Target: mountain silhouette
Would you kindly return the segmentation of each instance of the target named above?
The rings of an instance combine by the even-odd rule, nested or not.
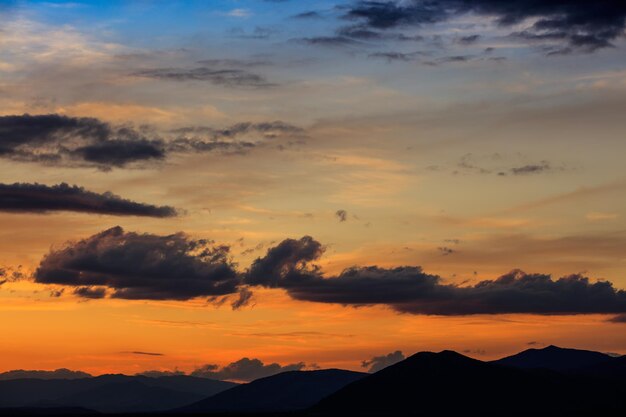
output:
[[[605,378],[620,379],[626,381],[626,356],[621,356],[619,357],[611,358],[610,360],[603,362],[581,369],[579,372],[588,375]]]
[[[280,412],[302,410],[314,405],[322,399],[343,387],[368,375],[364,373],[336,369],[305,371],[290,371],[259,379],[252,382],[235,387],[176,411],[191,413],[205,413],[214,412],[227,413]]]
[[[184,406],[238,385],[234,383],[187,376],[171,376],[152,378],[143,376],[103,375],[94,378],[48,380],[36,379],[20,379],[0,381],[0,408],[37,407],[60,407],[85,408],[103,412],[136,412],[161,411]]]
[[[603,353],[593,351],[563,348],[551,345],[542,349],[528,349],[517,354],[494,361],[493,363],[525,369],[547,369],[557,371],[577,371],[596,366],[605,362],[611,361],[615,358]]]
[[[18,379],[74,379],[91,378],[93,375],[80,371],[73,371],[65,368],[61,368],[53,371],[37,370],[13,370],[6,372],[0,373],[0,381]]]
[[[405,360],[346,386],[323,400],[311,409],[312,414],[326,416],[445,416],[449,417],[488,416],[578,416],[621,415],[626,409],[626,389],[622,385],[582,376],[566,375],[547,370],[526,370],[472,359],[451,351],[444,351],[439,353],[424,352],[413,355]]]

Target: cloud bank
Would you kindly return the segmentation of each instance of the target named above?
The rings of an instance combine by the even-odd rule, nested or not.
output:
[[[393,268],[383,268],[376,266],[358,266],[346,269],[336,276],[324,277],[319,266],[312,263],[323,254],[323,246],[308,235],[299,240],[287,239],[268,251],[267,255],[254,261],[246,277],[246,283],[272,288],[284,288],[292,298],[299,300],[357,306],[374,305],[385,305],[401,313],[437,315],[508,314],[512,313],[559,314],[626,313],[626,291],[614,288],[612,283],[604,281],[592,282],[586,277],[577,274],[555,279],[546,274],[527,274],[516,269],[494,280],[485,280],[469,286],[461,286],[445,283],[441,277],[425,273],[419,266],[404,266]]]
[[[514,314],[519,313],[553,315],[572,314],[626,314],[626,291],[615,288],[611,282],[591,280],[579,273],[554,279],[549,274],[529,274],[516,269],[496,279],[461,285],[447,282],[439,276],[426,273],[418,266],[402,266],[391,268],[375,266],[356,266],[348,268],[336,275],[326,276],[315,262],[320,259],[325,249],[321,243],[309,236],[298,239],[286,239],[268,250],[265,256],[257,258],[247,270],[240,270],[230,259],[228,246],[215,244],[206,240],[194,240],[182,233],[164,236],[126,232],[119,226],[51,251],[42,260],[34,275],[36,283],[74,286],[74,294],[84,298],[102,298],[107,296],[124,299],[185,300],[200,297],[219,305],[231,297],[231,306],[235,309],[248,305],[252,299],[254,287],[283,289],[294,300],[355,306],[384,305],[400,313],[450,316],[484,314]]]

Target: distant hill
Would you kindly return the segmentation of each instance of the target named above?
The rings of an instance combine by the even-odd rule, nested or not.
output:
[[[613,358],[607,361],[583,368],[578,372],[584,374],[598,377],[618,379],[626,380],[626,356],[622,356]]]
[[[517,354],[494,361],[493,363],[525,369],[547,369],[557,371],[576,371],[596,366],[605,362],[611,361],[615,358],[603,353],[593,351],[563,348],[551,346],[541,349],[528,349]]]
[[[74,379],[89,378],[93,375],[80,371],[73,371],[65,368],[61,368],[53,371],[37,370],[14,370],[2,373],[0,373],[0,381],[18,379]]]
[[[129,412],[160,411],[184,406],[238,385],[234,383],[187,376],[172,376],[153,378],[143,376],[103,375],[96,377],[70,380],[64,379],[51,380],[39,379],[21,379],[0,381],[0,408],[39,407],[69,407],[86,408],[102,412]]]
[[[53,408],[47,407],[25,407],[21,408],[0,408],[0,416],[70,416],[79,415],[83,416],[88,415],[97,415],[98,413],[92,410],[80,408],[68,407]]]
[[[346,386],[323,400],[311,409],[311,414],[326,416],[445,416],[449,417],[488,416],[526,417],[533,416],[596,416],[621,415],[626,409],[626,390],[623,384],[606,383],[600,380],[580,376],[566,375],[544,370],[526,370],[478,361],[450,351],[444,351],[440,353],[423,352]]]
[[[115,413],[150,412],[167,410],[184,404],[188,404],[197,401],[200,395],[196,393],[185,392],[159,387],[148,386],[141,382],[134,380],[130,380],[126,382],[115,382],[96,387],[57,399],[55,403],[66,406],[78,407],[95,410],[106,413]]]
[[[216,412],[233,413],[256,412],[274,412],[303,410],[315,404],[325,397],[353,382],[363,378],[369,374],[336,369],[308,371],[291,371],[256,380],[247,384],[243,384],[176,411],[191,413],[205,413]]]

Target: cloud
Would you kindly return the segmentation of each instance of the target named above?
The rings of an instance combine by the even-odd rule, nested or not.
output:
[[[304,273],[316,273],[317,267],[308,265],[310,262],[319,258],[322,254],[324,250],[323,245],[308,235],[298,240],[292,239],[285,239],[276,246],[269,249],[265,257],[256,259],[251,266],[246,277],[246,282],[251,285],[260,285],[271,288],[281,286],[284,282],[285,274],[300,271]]]
[[[626,314],[620,314],[609,319],[608,321],[614,323],[626,323]]]
[[[368,57],[371,58],[385,59],[389,62],[396,61],[404,61],[406,62],[414,60],[416,56],[421,55],[419,52],[411,53],[405,53],[393,51],[387,52],[378,52],[369,54]]]
[[[164,354],[160,353],[153,352],[135,351],[130,351],[128,352],[123,352],[125,353],[134,354],[132,355],[149,356],[164,356]]]
[[[186,300],[198,297],[223,297],[237,292],[240,279],[229,257],[229,248],[225,246],[214,246],[207,240],[193,240],[181,233],[165,236],[127,232],[118,226],[76,242],[70,242],[60,249],[52,249],[41,261],[34,275],[36,283],[54,284],[78,287],[75,294],[81,296],[92,296],[98,294],[95,289],[86,287],[108,288],[113,291],[110,297],[125,299]]]
[[[523,175],[543,173],[553,169],[547,161],[542,161],[538,164],[530,164],[518,167],[511,168],[510,171],[513,175]]]
[[[91,299],[100,299],[105,298],[106,294],[106,289],[101,287],[82,286],[84,287],[79,287],[74,290],[73,294],[78,296],[82,298]]]
[[[266,139],[272,139],[283,136],[290,135],[304,135],[304,129],[278,120],[277,121],[252,123],[250,122],[237,123],[225,128],[216,128],[204,126],[195,126],[179,128],[172,131],[174,133],[180,135],[199,135],[206,140],[208,138],[213,141],[236,138],[245,135],[259,135]]]
[[[458,38],[457,42],[463,45],[470,45],[477,42],[480,38],[480,35],[476,34],[472,35],[469,35]]]
[[[438,247],[437,249],[441,254],[443,256],[447,256],[452,254],[456,252],[454,249],[444,246],[445,247]]]
[[[330,47],[341,47],[356,46],[361,44],[361,42],[345,36],[317,36],[315,37],[308,37],[296,39],[297,41],[312,45]]]
[[[209,82],[215,85],[230,87],[247,87],[264,88],[277,86],[276,84],[270,83],[261,75],[239,68],[220,68],[204,66],[195,68],[164,68],[146,69],[133,73],[134,76],[175,81],[204,81]]]
[[[319,19],[323,18],[322,14],[316,11],[306,11],[308,12],[304,12],[294,15],[293,18],[298,19]]]
[[[0,116],[0,157],[18,161],[38,162],[46,164],[75,164],[100,167],[105,170],[114,167],[122,167],[133,163],[164,159],[165,153],[161,139],[148,139],[143,133],[128,127],[115,127],[94,118],[78,118],[54,114],[40,115],[22,115]]]
[[[376,356],[368,360],[363,361],[361,366],[364,368],[368,368],[368,373],[374,373],[379,371],[385,368],[401,361],[405,359],[404,354],[399,350],[388,354],[380,356]]]
[[[346,210],[341,209],[336,211],[335,216],[340,220],[338,221],[343,222],[347,221],[348,214]]]
[[[61,368],[53,371],[37,370],[14,370],[2,373],[0,373],[0,381],[6,380],[25,379],[44,379],[48,380],[57,379],[78,379],[91,377],[93,375],[80,371],[73,371],[65,368]]]
[[[546,274],[528,274],[516,269],[494,280],[485,280],[472,285],[462,286],[445,283],[441,277],[425,273],[419,266],[404,266],[393,268],[383,268],[376,266],[357,266],[346,269],[336,276],[324,277],[320,267],[312,263],[323,254],[323,246],[311,237],[305,236],[299,240],[287,239],[268,251],[267,255],[254,261],[246,276],[246,283],[273,288],[283,288],[294,299],[307,301],[357,306],[374,305],[385,305],[401,313],[436,315],[508,314],[515,313],[546,314],[626,313],[626,291],[614,288],[612,283],[604,281],[591,282],[587,277],[576,274],[555,279]]]
[[[171,371],[148,370],[140,373],[137,373],[136,376],[142,376],[152,378],[168,377],[177,376],[182,376],[186,375],[185,372],[177,370]]]
[[[162,161],[172,154],[188,154],[200,152],[243,153],[270,140],[287,139],[289,144],[302,142],[306,136],[303,129],[281,121],[259,122],[242,122],[223,128],[200,126],[184,127],[157,135],[152,128],[145,126],[138,129],[131,126],[115,126],[97,119],[70,117],[56,114],[38,115],[25,115],[0,116],[0,158],[24,162],[36,162],[48,165],[59,165],[71,167],[95,167],[105,171],[114,168],[134,167]]]
[[[298,371],[303,369],[307,366],[302,362],[282,366],[278,363],[264,364],[261,360],[256,359],[243,358],[239,360],[221,368],[217,365],[211,364],[205,365],[193,371],[190,375],[193,376],[221,380],[246,381],[250,381],[288,371]]]
[[[0,286],[9,282],[14,282],[22,279],[26,277],[22,270],[21,265],[16,268],[3,266],[0,266]]]
[[[626,3],[617,1],[603,1],[589,0],[577,1],[547,0],[542,1],[528,0],[520,0],[512,2],[487,0],[446,0],[434,2],[426,0],[407,0],[403,1],[356,1],[347,10],[343,17],[366,27],[383,30],[408,26],[423,26],[446,21],[470,13],[491,18],[501,27],[525,26],[524,30],[513,32],[513,36],[532,41],[543,41],[562,42],[564,48],[592,51],[610,46],[614,40],[623,35],[626,24]]]
[[[122,216],[173,217],[178,214],[173,207],[149,205],[132,201],[107,192],[101,194],[89,191],[83,188],[62,183],[58,185],[50,186],[34,183],[16,183],[12,184],[0,184],[0,211],[21,213],[25,212],[44,213],[59,211],[69,211]]]

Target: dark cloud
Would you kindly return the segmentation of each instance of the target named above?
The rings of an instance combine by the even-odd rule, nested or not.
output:
[[[84,287],[79,287],[74,290],[73,294],[86,299],[100,299],[105,298],[106,294],[106,288],[101,287],[82,286]]]
[[[277,363],[265,364],[258,359],[243,358],[239,360],[221,368],[217,365],[211,364],[205,365],[191,372],[191,376],[201,377],[220,380],[250,381],[288,371],[298,371],[303,369],[307,366],[302,362],[282,366]]]
[[[401,361],[405,359],[404,354],[399,350],[388,354],[380,356],[376,356],[368,360],[363,361],[361,366],[364,368],[368,368],[368,373],[374,373],[379,371],[385,368]]]
[[[280,287],[284,282],[285,275],[294,272],[300,271],[304,274],[317,272],[317,267],[309,265],[309,263],[319,258],[322,254],[324,250],[323,246],[317,241],[308,235],[298,240],[292,239],[288,239],[284,240],[274,247],[269,249],[265,257],[256,259],[251,266],[246,278],[246,282],[252,285],[260,285],[268,287]]]
[[[53,371],[37,370],[14,370],[2,373],[0,373],[0,380],[31,379],[44,379],[48,380],[59,379],[78,379],[91,377],[93,375],[80,371],[73,371],[65,368],[61,368]]]
[[[316,11],[307,11],[309,12],[304,12],[294,15],[293,18],[298,19],[319,19],[323,18],[322,14]]]
[[[112,167],[121,167],[134,163],[162,159],[164,155],[163,142],[159,139],[149,139],[141,132],[128,127],[117,127],[93,118],[77,118],[54,114],[42,115],[25,115],[0,116],[0,157],[20,161],[38,162],[48,164],[73,164],[95,166],[105,169]]]
[[[18,281],[25,278],[27,276],[23,273],[21,265],[16,268],[3,266],[0,266],[0,286],[7,283],[7,282],[11,282]]]
[[[437,250],[442,254],[440,255],[446,256],[450,255],[456,252],[454,249],[447,247],[438,247]]]
[[[231,303],[231,307],[235,310],[237,310],[245,306],[249,305],[252,301],[253,293],[250,289],[244,287],[239,289],[239,297]]]
[[[156,217],[172,217],[178,215],[174,208],[166,206],[157,206],[135,202],[107,192],[101,194],[89,191],[81,187],[73,186],[63,183],[53,186],[24,183],[16,183],[14,184],[0,184],[0,211],[21,213],[25,212],[44,213],[56,211],[69,211],[113,215],[122,215]]]
[[[164,354],[155,352],[136,351],[130,351],[128,352],[123,352],[135,355],[146,356],[164,356]]]
[[[270,60],[260,59],[206,59],[197,61],[198,64],[213,67],[219,67],[230,68],[234,67],[243,68],[250,68],[255,67],[272,66],[273,64]]]
[[[546,174],[560,172],[564,171],[568,169],[564,164],[559,165],[555,165],[546,160],[528,163],[527,161],[519,162],[515,165],[511,162],[506,161],[512,157],[497,153],[482,155],[475,155],[469,153],[462,156],[456,166],[466,172],[472,172],[478,174],[505,176],[511,175],[516,176],[539,174]],[[518,160],[521,155],[517,155]]]
[[[384,40],[407,41],[419,41],[423,40],[423,36],[408,36],[404,34],[385,31],[373,30],[367,26],[363,25],[353,25],[340,28],[336,31],[336,36],[362,41],[379,41]]]
[[[586,276],[572,275],[557,279],[545,274],[529,274],[515,270],[494,280],[487,280],[466,286],[445,283],[439,276],[424,273],[420,267],[405,266],[388,269],[374,266],[348,268],[336,276],[323,277],[320,267],[311,263],[321,256],[324,247],[308,235],[299,240],[289,239],[270,249],[265,257],[257,259],[249,269],[246,279],[248,283],[273,288],[284,288],[293,299],[308,301],[358,306],[371,305],[386,305],[399,312],[416,314],[437,315],[504,314],[510,313],[559,314],[626,313],[626,291],[617,289],[608,281],[591,282]]]
[[[608,321],[614,323],[626,323],[626,314],[620,314],[609,319]]]
[[[271,139],[288,135],[303,135],[305,131],[301,128],[278,120],[277,121],[253,123],[250,122],[238,123],[225,128],[216,128],[204,126],[194,126],[175,129],[173,133],[181,135],[191,135],[200,136],[206,140],[217,141],[225,139],[233,139],[241,136],[250,135],[259,135],[266,139]]]
[[[405,61],[405,62],[413,60],[415,57],[415,53],[406,53],[396,52],[390,51],[392,52],[378,52],[369,54],[368,57],[373,58],[385,59],[389,62],[396,61]]]
[[[130,126],[114,126],[93,118],[74,118],[56,114],[42,115],[25,115],[0,116],[0,158],[28,162],[36,162],[51,165],[94,167],[104,170],[132,166],[139,166],[164,160],[173,153],[219,152],[223,154],[242,153],[253,148],[270,139],[289,138],[289,144],[302,142],[305,136],[304,129],[279,121],[238,123],[226,128],[198,127],[187,127],[164,133],[158,136],[148,127],[134,128]]]
[[[348,215],[347,211],[342,209],[335,211],[335,215],[341,223],[347,221]]]
[[[610,46],[615,39],[624,35],[624,29],[626,25],[626,2],[611,0],[581,0],[577,1],[559,0],[546,0],[542,1],[530,0],[503,1],[497,0],[444,0],[440,1],[420,0],[408,0],[403,2],[391,1],[355,1],[343,17],[374,29],[388,29],[406,26],[422,26],[444,21],[469,13],[495,18],[496,24],[505,27],[527,23],[528,27],[511,35],[533,41],[553,41],[560,42],[570,48],[591,51]]]
[[[476,34],[472,35],[465,36],[458,38],[458,43],[462,44],[463,45],[468,45],[472,44],[476,42],[480,39],[480,35]]]
[[[276,85],[267,81],[262,75],[239,68],[220,68],[204,66],[190,69],[182,68],[163,68],[147,69],[135,72],[133,75],[141,77],[177,81],[205,81],[217,85],[229,87],[246,87],[263,88],[272,87]]]
[[[551,165],[546,161],[542,161],[538,164],[531,164],[525,165],[518,167],[511,168],[510,172],[514,175],[520,175],[535,174],[544,173],[552,170]]]
[[[63,288],[59,289],[53,290],[50,292],[50,297],[54,298],[58,298],[62,296],[64,292],[65,289]]]
[[[126,232],[120,227],[115,227],[77,242],[71,242],[59,249],[53,249],[42,259],[35,273],[35,281],[44,284],[55,284],[79,287],[89,287],[106,288],[113,290],[111,297],[124,299],[183,300],[199,297],[209,297],[224,296],[236,293],[240,282],[239,276],[229,258],[229,248],[225,246],[214,246],[207,240],[193,240],[181,233],[164,236]],[[76,295],[93,295],[95,290],[79,289]]]
[[[296,39],[297,41],[312,45],[320,46],[335,47],[339,47],[356,46],[361,44],[361,42],[351,38],[344,36],[318,36],[316,37],[309,37]]]

